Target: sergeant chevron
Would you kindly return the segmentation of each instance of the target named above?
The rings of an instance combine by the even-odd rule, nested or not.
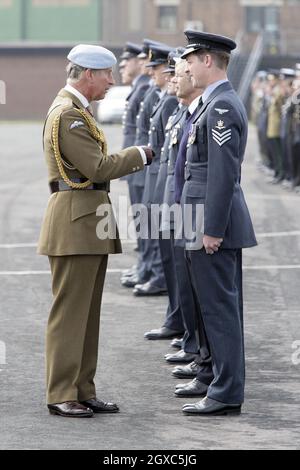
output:
[[[231,129],[221,132],[217,131],[214,129],[212,129],[213,140],[220,146],[221,146],[225,143],[230,140],[232,136],[232,132]]]

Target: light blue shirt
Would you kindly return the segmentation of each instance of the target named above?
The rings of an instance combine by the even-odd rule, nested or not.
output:
[[[228,79],[224,79],[215,82],[208,86],[203,93],[202,98],[204,104],[217,87],[224,83],[227,83],[228,81]]]

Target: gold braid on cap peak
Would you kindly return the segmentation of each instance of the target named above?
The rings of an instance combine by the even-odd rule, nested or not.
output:
[[[53,123],[52,132],[52,139],[54,154],[56,161],[58,166],[59,172],[64,182],[70,187],[74,189],[85,189],[93,183],[89,180],[82,183],[76,183],[69,179],[64,169],[65,163],[61,155],[59,147],[59,128],[60,124],[61,114],[58,114],[55,118]],[[100,145],[102,150],[103,157],[106,161],[107,157],[107,143],[103,131],[97,127],[93,118],[87,112],[79,108],[76,110],[80,113],[87,123],[89,129],[92,136]]]

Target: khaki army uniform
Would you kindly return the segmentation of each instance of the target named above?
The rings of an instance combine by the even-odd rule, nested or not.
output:
[[[273,93],[269,107],[268,114],[268,119],[267,136],[269,139],[274,138],[279,138],[280,136],[281,111],[283,103],[283,97],[279,89],[275,89]]]
[[[99,239],[96,232],[97,225],[101,219],[96,213],[98,207],[104,204],[111,204],[105,185],[110,180],[144,169],[144,162],[137,147],[131,147],[113,155],[107,155],[105,138],[101,130],[97,129],[96,122],[89,114],[79,99],[65,89],[59,92],[48,113],[44,131],[44,147],[49,179],[52,189],[58,186],[60,191],[51,194],[42,226],[38,248],[38,253],[49,257],[53,281],[52,287],[54,299],[47,328],[47,403],[61,403],[67,401],[84,401],[96,396],[95,386],[93,381],[97,364],[99,325],[101,299],[107,264],[108,254],[122,252],[118,234],[113,238]],[[112,210],[109,216],[113,221]]]

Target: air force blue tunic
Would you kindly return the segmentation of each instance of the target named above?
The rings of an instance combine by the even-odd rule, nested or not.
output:
[[[249,213],[240,184],[241,178],[241,166],[244,156],[247,138],[247,118],[245,108],[227,80],[215,88],[196,115],[191,127],[188,142],[185,181],[182,197],[182,204],[191,204],[194,216],[196,205],[200,207],[199,220],[193,220],[193,227],[198,233],[197,244],[189,237],[185,239],[193,282],[201,310],[201,320],[204,326],[212,359],[211,373],[199,373],[197,379],[209,385],[207,396],[223,403],[238,404],[243,403],[245,378],[244,365],[243,316],[242,307],[242,282],[241,249],[257,245]],[[209,256],[202,247],[201,233],[212,237],[223,238],[223,242],[218,252]]]
[[[234,249],[251,247],[257,245],[252,224],[249,213],[240,184],[241,176],[241,166],[244,156],[247,139],[247,115],[242,103],[229,82],[225,82],[215,90],[196,115],[190,130],[187,152],[187,158],[185,176],[186,181],[183,192],[183,199],[185,203],[198,203],[204,205],[204,233],[212,237],[223,238],[222,248],[230,248]]]
[[[123,130],[123,143],[122,147],[127,148],[135,145],[136,136],[137,130],[137,117],[139,110],[140,104],[144,97],[149,87],[149,76],[145,75],[140,75],[137,79],[132,89],[127,97],[125,110],[123,116],[122,124]],[[128,182],[131,202],[132,204],[136,203],[137,195],[134,187],[134,179],[131,174],[122,179],[128,180]]]
[[[149,83],[150,77],[146,75],[140,75],[137,79],[132,89],[127,97],[126,102],[126,106],[125,111],[123,117],[123,148],[129,147],[135,144],[137,128],[137,117],[139,110],[140,104],[143,100],[146,93],[149,88]]]
[[[148,209],[148,215],[149,229],[151,226],[151,204],[153,204],[155,199],[155,190],[160,164],[161,152],[164,144],[166,128],[169,119],[178,104],[176,97],[168,95],[165,91],[159,101],[153,109],[151,114],[149,136],[149,144],[156,154],[152,162],[153,167],[151,171],[146,170],[145,185],[143,196],[143,203]],[[149,239],[146,244],[147,248],[144,256],[150,260],[151,272],[151,281],[153,285],[161,287],[165,285],[165,278],[162,265],[158,240],[150,237],[150,230],[149,232]]]

